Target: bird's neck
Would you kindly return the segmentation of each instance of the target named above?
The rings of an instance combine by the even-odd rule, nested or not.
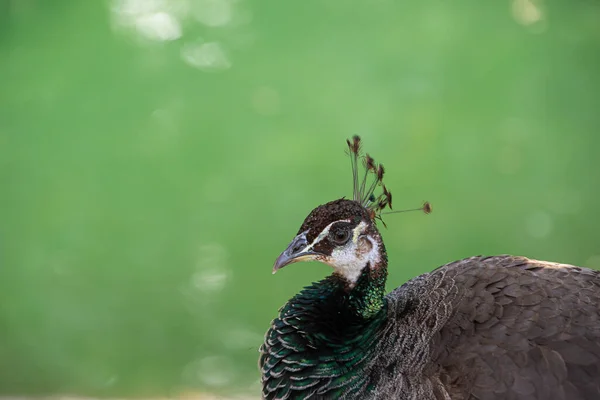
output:
[[[381,320],[385,319],[385,284],[387,276],[387,270],[383,264],[373,267],[366,265],[355,284],[351,284],[341,276],[335,273],[328,277],[307,287],[288,302],[281,312],[281,317],[295,313],[306,326],[301,329],[309,336],[314,333],[316,337],[333,341],[342,340],[346,342],[351,338],[356,338],[356,331],[362,331],[361,338],[369,331],[364,331],[367,326],[378,326]]]
[[[363,398],[373,390],[365,370],[366,363],[373,359],[382,329],[387,319],[387,304],[384,297],[386,274],[385,268],[378,270],[367,266],[353,287],[339,275],[334,274],[307,287],[291,299],[280,311],[279,317],[274,320],[262,346],[260,364],[263,376],[263,395],[265,399],[285,398],[292,391],[290,398],[301,398],[294,395],[318,392],[327,394],[327,398],[340,398],[344,397]]]
[[[384,305],[385,285],[387,277],[387,269],[377,267],[373,269],[368,264],[363,270],[356,283],[350,286],[343,278],[333,275],[328,279],[334,279],[339,278],[341,289],[338,295],[342,301],[338,303],[344,308],[343,312],[348,314],[359,320],[366,321],[374,317],[380,312]]]
[[[342,298],[348,300],[344,303],[347,312],[358,317],[360,319],[367,321],[375,316],[380,312],[384,305],[385,286],[387,277],[387,254],[381,237],[377,234],[375,239],[377,242],[377,256],[363,267],[359,276],[356,282],[350,283],[339,277],[343,283],[344,281]]]

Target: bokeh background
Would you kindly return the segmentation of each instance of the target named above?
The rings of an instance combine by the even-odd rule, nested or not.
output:
[[[271,276],[272,263],[313,207],[351,193],[351,177],[344,139],[354,134],[362,135],[367,151],[387,167],[386,185],[394,192],[394,208],[412,208],[429,199],[435,210],[430,217],[417,213],[389,216],[383,232],[390,259],[389,289],[449,261],[472,255],[510,253],[600,269],[600,159],[600,2],[583,0],[411,1],[374,0],[270,1],[246,0],[130,0],[92,1],[0,0],[0,394],[30,396],[69,394],[83,396],[178,396],[203,393],[258,395],[257,349],[276,309],[303,286],[330,273],[327,266],[300,263]]]

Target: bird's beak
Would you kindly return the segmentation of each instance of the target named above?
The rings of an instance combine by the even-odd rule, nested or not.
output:
[[[285,266],[294,263],[304,261],[314,260],[320,255],[309,248],[306,237],[306,232],[303,232],[294,238],[288,246],[279,256],[276,260],[273,267],[273,274]]]

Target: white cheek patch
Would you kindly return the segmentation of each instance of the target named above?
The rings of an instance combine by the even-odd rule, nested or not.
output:
[[[338,248],[334,249],[331,256],[327,258],[327,263],[333,267],[336,271],[343,276],[352,284],[356,283],[366,265],[374,266],[379,263],[380,259],[379,252],[379,246],[377,242],[365,236],[360,236],[366,226],[365,222],[361,222],[354,230],[352,239],[342,248]],[[366,240],[368,243],[361,242]]]
[[[337,272],[348,280],[351,284],[355,284],[360,276],[363,268],[366,264],[360,264],[355,252],[352,246],[347,246],[341,249],[334,249],[330,258],[328,258],[329,263],[335,270]]]

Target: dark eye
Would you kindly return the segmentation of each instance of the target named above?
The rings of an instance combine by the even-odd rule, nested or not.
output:
[[[334,243],[340,245],[344,244],[348,241],[350,234],[349,230],[348,230],[344,228],[334,228],[330,231],[329,236],[330,240]]]

